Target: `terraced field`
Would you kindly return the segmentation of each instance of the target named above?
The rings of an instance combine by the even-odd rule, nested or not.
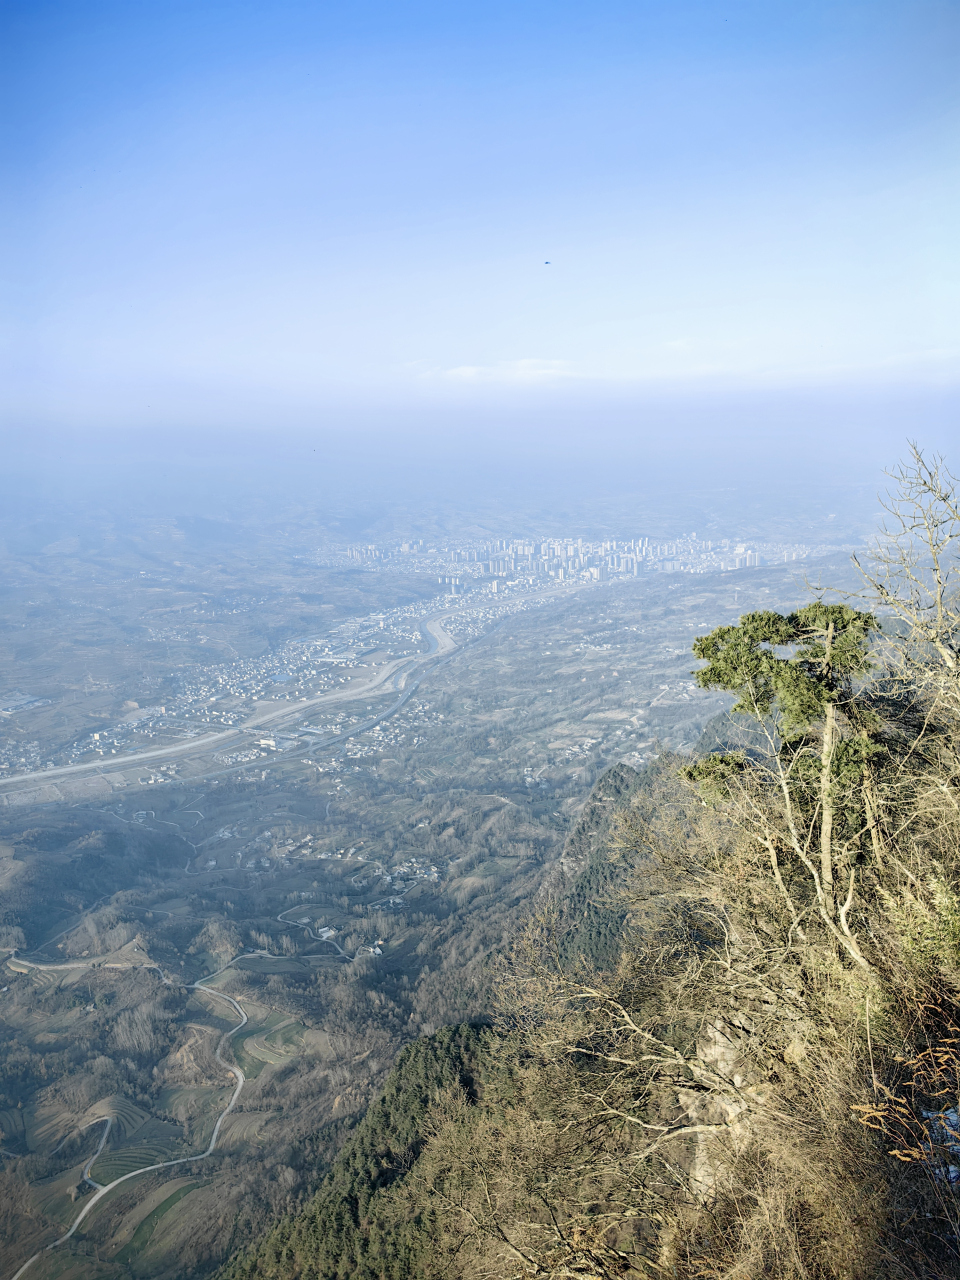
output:
[[[119,1133],[123,1139],[129,1139],[143,1127],[150,1119],[149,1115],[121,1095],[113,1095],[95,1104],[83,1119],[85,1124],[102,1117],[112,1117],[114,1124],[114,1134]]]
[[[273,1113],[268,1111],[246,1111],[231,1113],[221,1131],[222,1141],[224,1148],[237,1148],[248,1142],[258,1142],[262,1130],[271,1120]]]
[[[177,1188],[149,1213],[138,1225],[130,1241],[118,1251],[112,1261],[118,1264],[128,1265],[142,1253],[148,1246],[156,1228],[165,1214],[175,1207],[181,1200],[199,1185],[195,1180]]]
[[[162,1091],[158,1098],[158,1108],[168,1115],[179,1115],[181,1112],[189,1116],[199,1115],[216,1108],[224,1094],[223,1087],[212,1085],[197,1085],[193,1086],[182,1086]]]
[[[266,1065],[276,1065],[284,1061],[287,1056],[282,1050],[267,1043],[266,1037],[280,1027],[286,1027],[292,1020],[279,1011],[268,1014],[261,1022],[254,1024],[251,1018],[249,1034],[233,1039],[232,1048],[234,1057],[248,1079],[256,1079]]]
[[[276,1029],[263,1038],[264,1047],[282,1057],[301,1051],[303,1043],[303,1037],[306,1030],[302,1024],[291,1019],[285,1023],[279,1025]]]
[[[12,1146],[23,1141],[25,1133],[25,1121],[22,1109],[11,1108],[0,1111],[0,1135],[3,1141]]]
[[[279,1045],[287,1056],[305,1053],[316,1055],[328,1060],[336,1060],[337,1054],[328,1031],[309,1028],[300,1023],[293,1023],[287,1028],[280,1029],[268,1038],[267,1044],[272,1044],[275,1035],[281,1039]]]
[[[96,1161],[91,1170],[91,1176],[96,1182],[105,1185],[126,1174],[185,1154],[171,1142],[142,1141],[132,1145],[113,1150],[106,1150]]]

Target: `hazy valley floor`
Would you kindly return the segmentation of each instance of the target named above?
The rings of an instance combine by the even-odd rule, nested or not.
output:
[[[0,883],[8,957],[0,1000],[3,1250],[9,1275],[40,1248],[31,1277],[204,1276],[310,1194],[405,1043],[484,1013],[487,957],[499,950],[553,876],[566,839],[599,773],[620,759],[638,768],[663,746],[686,750],[728,698],[697,690],[690,678],[692,638],[750,608],[785,607],[805,594],[792,569],[753,569],[710,579],[660,575],[504,602],[468,597],[452,611],[437,603],[438,630],[411,628],[408,654],[366,648],[365,669],[351,669],[335,703],[269,703],[265,713],[295,726],[308,716],[314,732],[261,750],[255,761],[215,759],[225,749],[189,742],[176,769],[149,781],[120,758],[97,769],[69,795],[36,791],[43,779],[7,782],[0,818]],[[76,1220],[99,1185],[162,1163],[103,1194],[68,1241],[46,1251]],[[371,691],[368,672],[393,663],[390,679]],[[211,1146],[214,1128],[237,1089],[236,1065],[243,1083]]]

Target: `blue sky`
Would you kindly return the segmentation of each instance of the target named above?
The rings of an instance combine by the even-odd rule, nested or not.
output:
[[[929,0],[575,3],[306,3],[301,0],[160,0],[154,3],[0,2],[3,88],[8,422],[57,428],[303,426],[334,415],[341,424],[459,414],[481,426],[484,413],[541,422],[554,410],[588,417],[675,397],[799,396],[891,396],[905,408],[903,434],[914,434],[929,405],[953,398],[960,376],[960,5]]]

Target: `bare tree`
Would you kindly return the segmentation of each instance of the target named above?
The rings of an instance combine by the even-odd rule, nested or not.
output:
[[[960,481],[951,474],[941,454],[927,458],[914,441],[909,444],[909,459],[888,474],[894,485],[881,499],[886,516],[870,552],[861,559],[854,557],[870,599],[896,617],[907,629],[902,641],[916,654],[935,653],[946,670],[960,675]]]

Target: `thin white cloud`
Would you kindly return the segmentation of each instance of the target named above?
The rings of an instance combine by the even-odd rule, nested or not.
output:
[[[577,376],[566,362],[559,360],[529,359],[503,361],[490,365],[463,365],[437,371],[434,375],[450,381],[472,383],[501,383],[512,384],[535,383],[540,384]]]

